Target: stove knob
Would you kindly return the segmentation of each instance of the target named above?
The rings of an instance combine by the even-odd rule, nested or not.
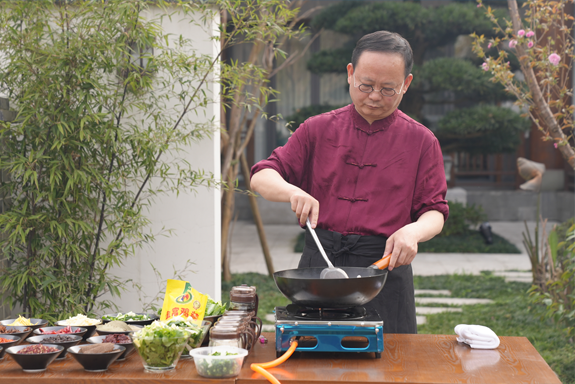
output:
[[[299,324],[297,321],[293,324],[296,326],[300,325]]]
[[[375,334],[378,334],[379,332],[379,328],[375,328]]]
[[[283,335],[284,331],[284,329],[283,325],[280,329],[280,330]]]
[[[361,322],[361,326],[365,326],[365,323],[363,322]]]
[[[331,326],[333,324],[330,322],[328,322],[328,326]]]

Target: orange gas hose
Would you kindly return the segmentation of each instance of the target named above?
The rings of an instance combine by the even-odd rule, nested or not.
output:
[[[252,370],[261,374],[272,384],[281,384],[273,375],[266,371],[266,369],[275,367],[281,364],[287,360],[294,352],[298,345],[297,341],[294,338],[291,342],[289,349],[280,357],[270,362],[264,363],[252,363],[250,367]]]

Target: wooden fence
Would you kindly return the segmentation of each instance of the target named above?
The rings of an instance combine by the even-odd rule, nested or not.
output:
[[[449,183],[449,187],[467,187],[471,186],[482,187],[488,187],[492,189],[515,189],[518,184],[518,174],[516,166],[516,154],[510,154],[472,155],[460,152],[450,154],[452,159],[451,176]]]

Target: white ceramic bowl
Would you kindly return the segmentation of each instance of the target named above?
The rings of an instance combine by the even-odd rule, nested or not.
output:
[[[194,349],[190,351],[190,355],[193,357],[198,374],[203,377],[216,379],[234,377],[239,375],[245,358],[249,354],[247,350],[240,348],[228,346],[216,346],[212,347],[203,347]],[[220,353],[216,356],[213,356],[214,353]]]

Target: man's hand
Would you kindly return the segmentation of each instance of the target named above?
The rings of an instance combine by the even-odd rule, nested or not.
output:
[[[444,220],[443,214],[437,211],[428,211],[421,215],[418,221],[407,225],[394,232],[388,239],[386,243],[386,247],[382,257],[392,253],[388,270],[390,271],[399,266],[410,264],[414,259],[417,253],[418,247],[418,243],[429,240],[442,231]]]
[[[296,214],[301,226],[305,226],[306,220],[309,217],[312,228],[315,228],[317,224],[319,213],[319,202],[313,197],[302,190],[296,190],[290,197],[291,208]]]
[[[319,202],[314,198],[300,188],[286,182],[279,173],[272,169],[263,169],[252,176],[251,181],[251,188],[262,195],[266,199],[270,201],[283,202],[290,202],[292,210],[295,212],[301,226],[305,226],[306,220],[309,217],[312,228],[316,227],[318,221],[319,211]]]
[[[413,227],[414,223],[405,226],[399,229],[388,238],[385,251],[383,255],[387,255],[392,253],[388,270],[391,271],[395,266],[407,265],[411,263],[417,254],[419,235],[416,228]]]

